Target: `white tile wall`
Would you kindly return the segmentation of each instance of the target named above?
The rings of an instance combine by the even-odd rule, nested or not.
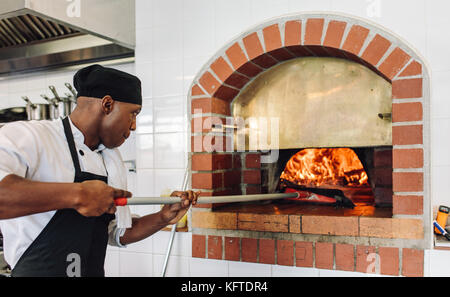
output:
[[[248,263],[242,262],[228,261],[229,266],[228,267],[230,276],[239,277],[270,277],[272,273],[270,265],[255,263]]]
[[[433,204],[450,204],[448,181],[450,166],[449,155],[445,148],[450,144],[445,132],[450,124],[450,112],[448,83],[450,79],[449,38],[442,38],[442,31],[450,26],[448,15],[450,2],[443,0],[426,1],[422,0],[319,0],[315,1],[299,0],[136,0],[136,20],[137,40],[135,64],[118,65],[113,67],[137,74],[143,82],[144,103],[142,112],[138,119],[138,130],[133,140],[120,148],[124,156],[137,159],[137,173],[128,173],[129,189],[137,196],[159,195],[164,189],[176,189],[181,187],[186,163],[186,113],[186,95],[193,78],[208,59],[220,48],[227,44],[229,40],[258,23],[281,14],[309,11],[330,11],[355,15],[382,25],[406,40],[422,54],[430,67],[432,95],[431,104],[433,124],[432,143],[433,164],[432,169],[432,182]],[[234,276],[241,275],[304,276],[349,275],[345,272],[321,271],[313,269],[190,258],[191,233],[177,234],[173,251],[175,260],[169,265],[168,274],[175,276]],[[109,276],[159,276],[162,260],[167,244],[169,232],[160,232],[146,240],[123,249],[108,248],[106,269]],[[63,82],[72,82],[74,71],[48,71],[41,73],[0,79],[0,108],[25,105],[20,96],[27,95],[35,102],[43,102],[39,95],[44,93],[51,95],[47,85],[54,84],[60,93],[67,92]],[[427,253],[430,275],[448,273],[438,259],[449,256],[449,252]],[[141,215],[157,211],[157,207],[132,208]]]

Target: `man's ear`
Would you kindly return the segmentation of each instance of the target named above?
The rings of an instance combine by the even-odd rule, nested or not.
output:
[[[102,111],[106,114],[110,114],[112,111],[114,107],[114,101],[110,95],[107,95],[102,98]]]

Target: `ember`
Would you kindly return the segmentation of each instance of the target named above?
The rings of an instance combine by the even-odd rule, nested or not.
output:
[[[298,185],[314,187],[330,185],[335,186],[348,186],[357,187],[368,186],[368,178],[361,162],[355,152],[348,148],[327,148],[323,149],[304,149],[295,154],[287,163],[285,168],[280,177],[280,178]]]

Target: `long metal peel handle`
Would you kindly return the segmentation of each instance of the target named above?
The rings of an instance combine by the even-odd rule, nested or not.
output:
[[[291,198],[299,198],[297,191],[293,193],[282,193],[264,194],[242,195],[216,196],[206,197],[199,197],[196,204],[223,203],[240,202],[244,202],[266,200],[278,199]],[[115,199],[116,206],[133,205],[144,205],[173,204],[181,202],[181,197],[135,197],[133,198],[119,198]]]

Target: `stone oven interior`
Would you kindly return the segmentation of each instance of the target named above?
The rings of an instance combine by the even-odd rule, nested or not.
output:
[[[353,151],[361,163],[364,171],[367,175],[367,180],[362,186],[346,185],[346,181],[335,184],[325,183],[321,185],[295,185],[291,182],[282,179],[281,176],[288,162],[295,154],[305,149],[290,149],[280,150],[277,162],[261,165],[261,193],[269,193],[284,192],[286,187],[302,191],[311,190],[329,197],[333,197],[333,191],[339,190],[353,203],[353,207],[341,204],[325,204],[312,201],[308,202],[297,201],[293,199],[286,199],[246,203],[232,203],[224,205],[215,205],[212,210],[219,211],[254,212],[269,214],[304,214],[350,216],[392,217],[392,147],[388,146],[374,147],[346,148]]]

